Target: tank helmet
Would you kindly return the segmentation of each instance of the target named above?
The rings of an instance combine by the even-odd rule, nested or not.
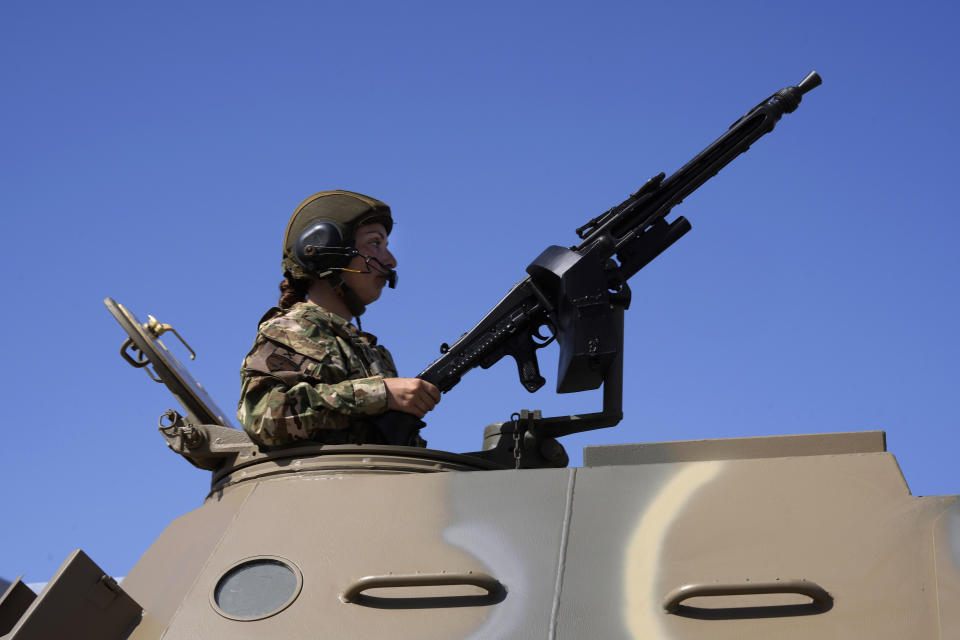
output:
[[[382,223],[388,235],[392,231],[393,222],[389,206],[377,199],[358,193],[341,190],[331,190],[313,194],[300,203],[293,213],[285,231],[282,265],[284,276],[298,279],[312,277],[324,278],[337,273],[344,268],[357,253],[353,247],[355,230],[363,224]]]

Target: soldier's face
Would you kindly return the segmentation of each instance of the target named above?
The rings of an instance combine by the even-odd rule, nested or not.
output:
[[[362,256],[377,259],[367,262],[361,257],[354,257],[348,265],[349,269],[362,272],[366,271],[369,263],[369,273],[363,273],[343,272],[343,281],[357,294],[363,304],[367,305],[379,298],[387,281],[386,274],[379,272],[377,261],[385,267],[392,269],[396,268],[397,263],[395,258],[387,248],[388,241],[386,229],[383,224],[375,223],[360,226],[355,233],[355,246]]]

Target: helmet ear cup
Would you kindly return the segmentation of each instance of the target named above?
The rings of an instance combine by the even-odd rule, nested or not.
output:
[[[340,266],[334,258],[343,255],[343,237],[338,225],[329,220],[317,220],[303,230],[295,240],[294,249],[296,259],[303,266],[313,271],[333,266]],[[307,247],[313,247],[308,254]]]

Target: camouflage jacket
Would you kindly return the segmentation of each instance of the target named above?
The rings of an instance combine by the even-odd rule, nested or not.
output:
[[[237,415],[244,428],[255,441],[268,446],[278,446],[308,440],[331,444],[382,442],[380,432],[364,418],[387,411],[387,396],[383,378],[397,376],[393,359],[385,347],[377,345],[375,336],[361,332],[350,322],[310,302],[296,303],[288,310],[272,309],[261,319],[255,343],[243,362],[241,395]]]

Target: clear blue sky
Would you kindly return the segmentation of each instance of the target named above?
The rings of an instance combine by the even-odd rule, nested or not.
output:
[[[166,449],[155,422],[174,399],[117,355],[124,335],[101,304],[105,295],[175,326],[200,353],[190,368],[218,402],[231,412],[238,396],[238,369],[262,313],[276,301],[282,231],[292,209],[308,194],[333,187],[365,191],[390,203],[398,221],[391,242],[399,261],[400,286],[371,308],[363,323],[391,348],[403,374],[414,375],[494,304],[547,244],[572,245],[576,226],[627,196],[654,173],[675,170],[761,99],[816,69],[825,79],[794,114],[677,209],[693,222],[694,230],[635,278],[626,334],[626,419],[618,428],[566,439],[575,463],[584,444],[883,429],[914,494],[960,494],[958,395],[958,221],[956,197],[958,10],[953,3],[803,2],[514,2],[55,2],[11,0],[0,5],[0,203],[3,218],[3,421],[0,576],[44,582],[77,546],[114,575],[124,575],[171,519],[201,504],[210,477]],[[483,426],[522,408],[541,408],[546,415],[596,410],[598,395],[555,395],[556,350],[540,352],[548,386],[532,397],[520,388],[512,361],[471,374],[430,415],[426,435],[432,447],[462,452],[479,448]]]

